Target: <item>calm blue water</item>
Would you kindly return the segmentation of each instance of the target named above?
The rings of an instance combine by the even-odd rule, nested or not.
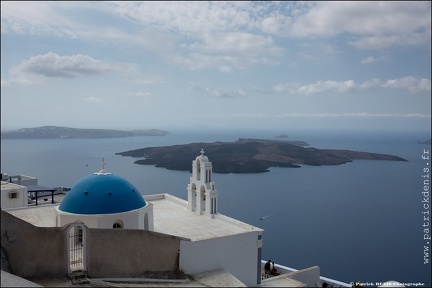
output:
[[[341,166],[302,167],[298,169],[288,168],[272,168],[270,173],[250,174],[214,174],[213,179],[219,194],[219,212],[265,229],[264,235],[263,258],[287,266],[299,269],[319,265],[323,276],[343,281],[380,282],[391,280],[407,283],[423,282],[430,287],[430,264],[424,265],[423,215],[422,211],[423,171],[427,162],[421,158],[424,149],[430,149],[430,145],[416,143],[431,138],[430,133],[355,132],[291,131],[290,137],[286,140],[303,140],[318,148],[346,149],[395,155],[405,158],[410,162],[372,161],[361,160]],[[20,174],[35,176],[41,185],[70,187],[81,177],[102,169],[101,158],[107,163],[105,169],[130,181],[144,194],[169,193],[185,199],[190,173],[133,164],[135,158],[118,156],[113,153],[150,146],[159,146],[197,142],[232,141],[242,137],[274,139],[281,131],[251,131],[233,132],[176,132],[164,137],[142,137],[103,139],[1,140],[1,170],[9,175]],[[262,221],[259,217],[271,215]]]

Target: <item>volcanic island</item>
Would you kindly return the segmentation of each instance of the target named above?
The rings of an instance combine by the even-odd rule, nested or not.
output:
[[[383,154],[346,150],[324,149],[320,149],[312,147],[307,143],[302,141],[293,141],[271,140],[241,138],[233,142],[194,143],[178,145],[155,147],[148,147],[139,149],[116,153],[116,155],[144,158],[137,160],[133,163],[144,165],[153,165],[157,167],[162,167],[170,170],[191,171],[191,161],[202,151],[211,158],[214,173],[253,173],[270,172],[269,167],[282,167],[299,168],[303,165],[315,166],[330,165],[340,165],[348,163],[354,160],[369,160],[408,161],[400,157]]]

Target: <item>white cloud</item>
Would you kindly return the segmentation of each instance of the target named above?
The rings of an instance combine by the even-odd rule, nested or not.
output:
[[[388,60],[390,58],[386,55],[382,55],[377,57],[369,56],[361,60],[361,63],[364,64],[370,64],[374,63]]]
[[[338,48],[331,44],[320,41],[318,42],[310,43],[306,43],[306,42],[301,44],[301,50],[296,54],[305,59],[314,61],[315,62],[328,62],[334,60],[340,52]]]
[[[191,35],[197,33],[215,32],[236,29],[249,26],[253,21],[249,10],[251,7],[250,3],[246,2],[223,1],[219,2],[190,1],[170,2],[145,1],[141,2],[118,1],[120,2],[107,2],[105,9],[110,12],[134,21],[144,26],[150,26],[155,29],[157,29]]]
[[[383,48],[393,45],[423,45],[430,42],[430,4],[421,2],[263,2],[223,1],[209,2],[193,1],[167,2],[149,1],[133,2],[129,1],[107,2],[17,2],[2,2],[1,19],[2,33],[13,33],[37,35],[45,35],[89,41],[98,45],[127,45],[146,49],[155,53],[169,64],[179,65],[191,70],[210,69],[226,73],[261,65],[279,65],[287,51],[280,43],[281,37],[298,37],[302,39],[310,39],[316,37],[330,37],[347,34],[351,45],[358,48]],[[296,55],[304,58],[329,61],[339,53],[332,44],[321,42],[317,44],[302,44],[302,51]],[[362,63],[376,62],[379,58],[365,58]],[[90,13],[97,15],[94,19],[80,16]]]
[[[430,3],[421,1],[407,1],[401,2],[397,1],[379,2],[373,1],[369,2],[357,1],[341,2],[338,1],[334,2],[319,2],[307,12],[296,18],[292,27],[292,35],[300,37],[314,36],[325,37],[329,37],[344,33],[349,33],[356,36],[356,39],[350,43],[358,48],[371,49],[384,48],[393,45],[426,45],[430,42],[431,22]]]
[[[427,91],[431,91],[431,80],[427,79],[423,79],[415,78],[411,76],[410,76],[402,78],[387,80],[383,85],[383,87],[388,88],[402,89],[406,89],[410,91],[412,93],[417,93]]]
[[[134,69],[130,66],[124,65],[117,65],[103,62],[92,58],[87,55],[82,55],[80,54],[68,56],[61,56],[55,53],[49,52],[47,54],[34,56],[16,66],[12,66],[9,71],[9,78],[5,79],[2,79],[2,85],[23,84],[32,84],[39,83],[46,78],[75,78],[85,76],[102,74],[107,72],[118,71],[131,71]]]
[[[335,90],[339,92],[345,92],[352,89],[356,86],[355,82],[352,80],[348,80],[346,81],[341,82],[333,81],[324,81],[322,82],[320,81],[311,85],[303,86],[298,89],[299,92],[302,93],[308,94],[320,92],[328,90]]]
[[[259,118],[268,117],[268,115],[261,113],[234,113],[232,114],[221,114],[217,115],[217,117],[224,118]]]
[[[81,33],[90,30],[84,28],[79,21],[74,20],[71,16],[76,9],[94,9],[94,6],[88,2],[68,1],[64,2],[56,1],[45,1],[41,2],[31,1],[1,1],[1,25],[2,33],[12,33],[38,35],[47,35],[59,37],[68,37],[73,38],[82,37]]]
[[[148,98],[152,97],[152,94],[149,92],[132,92],[128,94],[129,97],[138,98]]]
[[[70,56],[61,56],[55,53],[49,52],[44,55],[40,55],[30,58],[29,60],[22,63],[11,71],[14,73],[30,73],[52,78],[74,78],[88,75],[97,74],[118,69],[115,65],[107,64],[92,58],[86,55],[79,54]]]
[[[376,78],[371,79],[373,80],[366,81],[359,85],[358,88],[361,90],[365,90],[370,89],[376,87],[380,87],[384,84],[383,83],[380,79]]]
[[[367,112],[347,113],[319,113],[297,112],[291,113],[274,114],[254,113],[243,113],[221,114],[217,115],[217,117],[224,118],[245,118],[243,119],[251,118],[249,119],[258,118],[274,118],[278,119],[283,118],[397,118],[424,119],[431,118],[431,114],[413,113],[371,113]]]
[[[239,89],[231,91],[222,91],[217,89],[212,92],[212,96],[214,96],[218,98],[232,98],[245,97],[246,95],[246,93],[241,89]]]
[[[92,96],[91,97],[83,98],[84,101],[94,103],[104,103],[105,101],[104,99]]]
[[[203,35],[202,39],[189,45],[182,45],[189,51],[178,59],[192,69],[198,69],[210,67],[214,67],[223,72],[230,72],[234,69],[244,69],[253,65],[257,65],[261,64],[268,65],[277,65],[284,53],[284,49],[276,46],[272,38],[248,33],[236,32],[208,34]]]
[[[408,76],[403,78],[387,80],[385,82],[377,78],[358,84],[354,80],[340,81],[326,80],[328,81],[318,81],[312,84],[302,85],[298,83],[286,83],[275,85],[273,88],[273,92],[295,94],[306,94],[306,95],[319,93],[329,91],[346,92],[350,90],[365,90],[377,87],[384,88],[390,88],[407,90],[412,94],[431,91],[431,81],[428,79],[420,78],[416,78],[412,76]]]
[[[149,85],[154,84],[162,84],[165,82],[159,77],[142,77],[140,78],[136,78],[132,80],[131,81],[131,82],[139,84]]]
[[[240,98],[245,97],[248,95],[241,89],[212,89],[204,87],[198,84],[192,82],[188,84],[187,91],[202,96],[214,97],[219,98]]]
[[[365,118],[431,118],[431,114],[411,113],[374,113],[363,112],[359,113],[290,113],[278,114],[274,117],[303,117],[308,118],[306,117],[313,118],[346,118],[350,117]]]
[[[349,33],[356,38],[350,43],[359,48],[383,48],[389,45],[422,45],[430,43],[431,23],[430,3],[421,1],[394,1],[376,2],[351,1],[343,2],[336,1],[324,2],[264,2],[218,1],[214,2],[194,1],[166,2],[150,1],[134,2],[130,1],[104,2],[23,2],[3,1],[1,5],[2,33],[27,33],[35,35],[55,35],[59,37],[84,38],[88,40],[101,39],[115,39],[128,38],[140,41],[139,37],[128,37],[129,32],[110,27],[103,27],[99,22],[83,22],[80,14],[93,11],[106,18],[112,17],[134,23],[140,31],[154,31],[154,35],[171,34],[180,34],[190,39],[200,38],[204,35],[231,32],[263,33],[267,35],[306,37],[327,37],[345,33]],[[142,41],[144,46],[148,41]]]
[[[341,82],[328,80],[326,81],[319,81],[315,83],[308,85],[301,86],[297,89],[297,93],[302,94],[313,94],[323,92],[328,90],[332,90],[340,92],[345,92],[353,89],[357,86],[353,80],[349,80]]]

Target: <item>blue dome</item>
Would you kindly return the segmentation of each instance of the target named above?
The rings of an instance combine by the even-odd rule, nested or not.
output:
[[[108,214],[125,212],[145,207],[146,203],[138,190],[131,184],[123,178],[107,173],[101,171],[81,178],[71,189],[66,195],[59,206],[59,210],[70,213],[79,214]]]

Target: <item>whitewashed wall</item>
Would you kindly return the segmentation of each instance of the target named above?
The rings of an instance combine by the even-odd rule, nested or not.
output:
[[[6,209],[22,207],[28,207],[28,202],[27,187],[11,183],[6,182],[2,182],[1,187],[1,207],[2,209]],[[11,192],[15,192],[18,194],[18,198],[10,199],[9,194],[9,193],[13,193]]]
[[[84,215],[68,213],[63,212],[58,210],[58,207],[56,207],[55,212],[57,226],[61,227],[67,224],[72,223],[82,222],[86,226],[90,228],[112,229],[115,222],[121,220],[124,229],[144,229],[144,221],[145,213],[149,214],[148,215],[149,225],[149,230],[153,232],[153,207],[150,203],[143,208],[127,212],[122,213],[108,214],[102,214]]]
[[[254,231],[253,232],[207,240],[190,242],[191,241],[180,241],[180,269],[187,274],[193,274],[222,268],[228,272],[248,286],[257,286],[257,276],[260,272],[257,266],[261,259],[258,259],[258,232]]]

